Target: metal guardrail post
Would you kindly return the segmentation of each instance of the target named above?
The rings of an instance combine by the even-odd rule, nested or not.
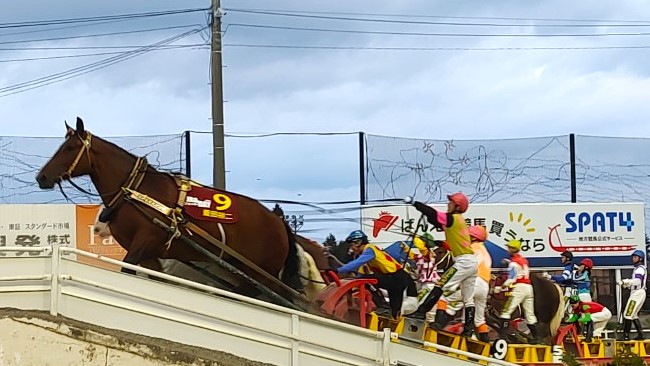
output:
[[[382,345],[382,366],[390,366],[390,353],[391,333],[391,329],[389,328],[384,328],[383,330]]]
[[[291,320],[291,333],[293,337],[291,341],[291,366],[296,366],[300,365],[300,357],[299,359],[300,354],[299,345],[296,340],[299,335],[299,325],[300,320],[298,315],[292,313]]]
[[[59,282],[60,252],[60,248],[58,244],[54,243],[51,247],[51,278],[50,301],[50,314],[54,316],[58,316],[58,304],[60,295]]]

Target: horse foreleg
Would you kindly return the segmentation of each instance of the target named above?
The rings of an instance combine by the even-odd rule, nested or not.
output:
[[[161,266],[159,261],[155,260],[158,263],[154,263],[152,258],[143,256],[142,250],[138,250],[131,247],[124,258],[123,262],[133,265],[142,265],[146,268],[157,270],[161,270]],[[137,271],[123,267],[122,267],[120,272],[135,275]]]

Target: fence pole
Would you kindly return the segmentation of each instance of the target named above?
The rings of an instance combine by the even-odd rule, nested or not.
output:
[[[189,131],[185,131],[184,133],[185,153],[186,159],[185,166],[186,172],[185,170],[185,175],[189,178],[191,178],[191,140],[190,136],[191,132]]]
[[[359,178],[360,196],[360,204],[362,205],[366,204],[366,188],[365,165],[365,132],[358,132],[359,160],[359,174],[360,180]]]
[[[50,314],[54,316],[58,316],[59,299],[60,295],[59,282],[60,247],[57,243],[52,244],[51,259],[51,265],[50,304]]]
[[[576,173],[576,162],[575,139],[575,134],[571,133],[569,136],[570,160],[570,168],[571,190],[571,202],[576,204],[577,200],[577,196]]]

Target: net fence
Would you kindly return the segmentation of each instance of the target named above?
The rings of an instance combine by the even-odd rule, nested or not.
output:
[[[9,204],[58,203],[67,203],[65,199],[59,190],[41,190],[35,180],[36,174],[55,152],[64,140],[60,138],[8,137],[0,137],[0,203]],[[159,170],[186,173],[186,160],[184,137],[183,133],[174,135],[135,136],[104,138],[138,156],[146,156],[150,164]],[[82,193],[64,182],[63,187],[68,197],[76,203],[99,203],[98,197]],[[96,191],[89,178],[85,177],[75,178],[75,183],[92,193]]]
[[[423,202],[445,202],[447,194],[462,190],[475,203],[524,203],[571,202],[570,135],[534,138],[490,140],[429,140],[366,135],[366,190],[368,201],[411,196]],[[575,135],[576,177],[576,196],[578,202],[646,202],[650,197],[650,187],[647,183],[650,176],[650,165],[644,153],[650,150],[650,138],[622,138]],[[646,205],[646,226],[650,225],[650,207]]]
[[[367,195],[369,201],[392,198],[400,198],[409,195],[426,202],[444,202],[447,194],[462,191],[469,196],[472,202],[481,203],[512,202],[547,202],[570,201],[571,194],[570,187],[569,145],[568,136],[501,140],[440,140],[412,139],[367,135]]]

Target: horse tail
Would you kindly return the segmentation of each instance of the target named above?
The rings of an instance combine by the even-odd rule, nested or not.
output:
[[[564,315],[564,296],[562,290],[558,285],[554,284],[554,286],[558,293],[559,298],[558,307],[550,323],[549,322],[551,336],[554,337],[556,336],[558,330]]]
[[[298,290],[302,290],[303,287],[300,278],[300,259],[298,253],[297,244],[295,235],[287,223],[283,221],[284,226],[287,233],[288,241],[288,250],[281,276],[281,281],[283,282],[292,288]]]

